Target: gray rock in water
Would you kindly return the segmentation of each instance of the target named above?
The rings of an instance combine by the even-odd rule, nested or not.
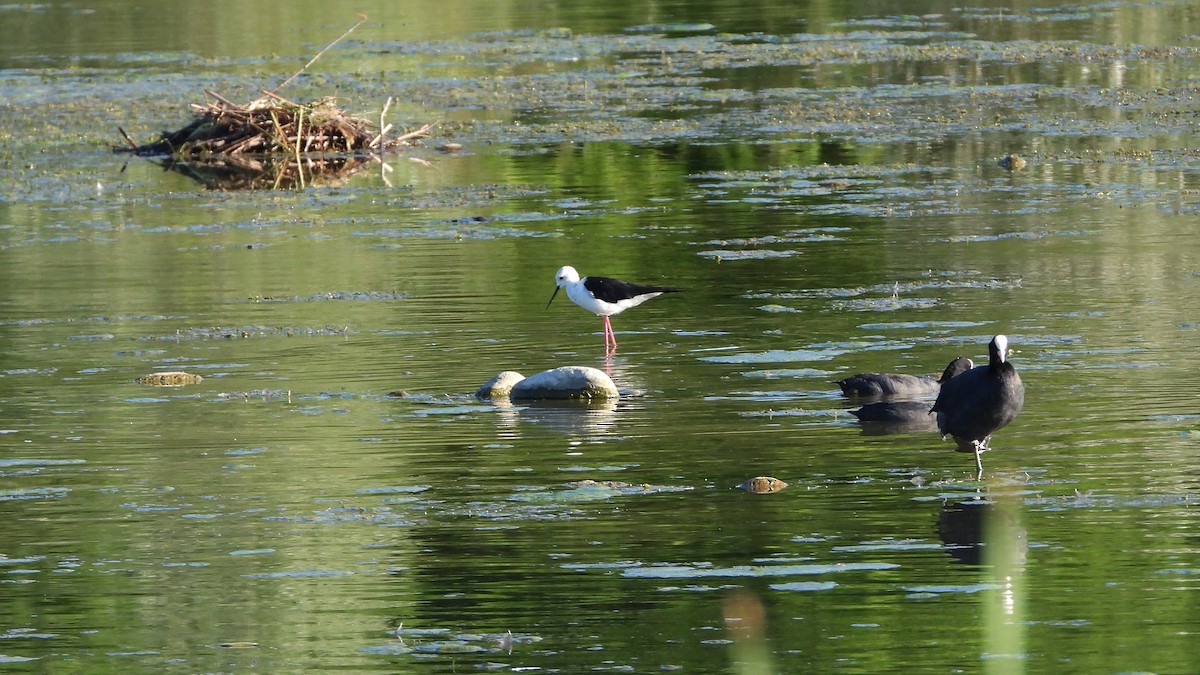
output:
[[[514,371],[503,371],[490,379],[481,386],[475,393],[476,397],[483,399],[498,398],[508,397],[514,385],[526,379],[521,373]]]
[[[617,398],[619,394],[616,386],[610,377],[598,369],[579,366],[565,366],[541,372],[518,382],[511,387],[510,395],[511,399],[531,400],[554,399],[594,399]]]

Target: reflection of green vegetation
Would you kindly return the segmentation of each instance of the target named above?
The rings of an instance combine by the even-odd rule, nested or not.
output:
[[[1028,535],[1021,523],[1020,505],[1012,497],[1000,496],[985,514],[983,551],[990,578],[996,590],[987,593],[983,618],[984,672],[1002,675],[1022,673],[1027,671],[1028,647],[1025,635],[1025,625],[1030,599],[1026,595],[1026,567],[1028,563]]]

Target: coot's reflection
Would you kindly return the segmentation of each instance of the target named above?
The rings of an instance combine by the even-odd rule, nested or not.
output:
[[[1019,525],[1010,509],[1000,508],[992,501],[982,497],[975,497],[970,499],[944,502],[939,512],[938,532],[947,553],[960,562],[971,564],[996,564],[996,554],[1006,550],[1005,561],[1022,566],[1026,560],[1027,546],[1026,532]],[[987,553],[987,546],[997,549],[989,559]]]

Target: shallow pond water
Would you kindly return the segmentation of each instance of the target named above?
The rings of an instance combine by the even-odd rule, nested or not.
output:
[[[1197,480],[1200,259],[1193,229],[1200,202],[1194,92],[1200,17],[1189,3],[1022,3],[1004,7],[930,3],[716,3],[543,6],[534,11],[463,0],[432,16],[414,3],[366,3],[369,20],[286,90],[299,101],[331,94],[372,119],[391,95],[398,127],[440,123],[430,141],[338,181],[290,191],[215,191],[152,162],[108,153],[123,127],[140,140],[182,125],[206,88],[243,101],[280,82],[354,22],[307,1],[250,13],[226,3],[150,15],[134,3],[13,5],[0,8],[4,23],[20,27],[0,50],[0,337],[0,584],[0,664],[46,672],[411,672],[1195,672],[1200,562]],[[1027,390],[1025,411],[994,437],[983,475],[928,428],[861,426],[833,381],[861,371],[935,373],[960,354],[982,362],[993,334],[1008,334]],[[533,373],[566,363],[606,369],[624,393],[619,401],[586,405],[513,405],[475,400],[474,388],[502,369]],[[548,307],[557,266],[683,288],[613,318],[621,349],[605,359],[599,319],[561,299]],[[137,384],[139,376],[182,369],[205,379],[177,389]],[[754,476],[776,476],[788,487],[761,495],[737,487]],[[1010,153],[1027,160],[1017,171],[998,165]]]

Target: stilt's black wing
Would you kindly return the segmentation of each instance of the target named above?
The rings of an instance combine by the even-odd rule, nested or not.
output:
[[[642,295],[658,293],[678,292],[682,289],[675,287],[666,287],[636,284],[613,278],[594,276],[589,276],[584,279],[584,286],[595,298],[611,303],[615,303]]]

